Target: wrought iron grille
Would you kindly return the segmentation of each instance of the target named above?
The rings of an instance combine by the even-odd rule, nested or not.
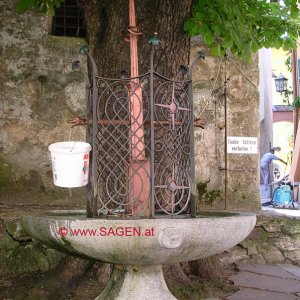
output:
[[[110,216],[157,217],[161,215],[167,215],[174,216],[184,214],[192,214],[194,210],[194,163],[192,82],[191,77],[193,65],[182,80],[178,79],[182,74],[174,79],[169,79],[154,71],[153,66],[154,45],[152,47],[150,71],[138,77],[114,79],[98,76],[96,65],[92,57],[84,50],[91,62],[93,70],[92,85],[86,75],[87,89],[87,116],[90,120],[87,130],[87,141],[92,144],[92,154],[90,183],[88,187],[92,206],[97,209],[97,216]]]

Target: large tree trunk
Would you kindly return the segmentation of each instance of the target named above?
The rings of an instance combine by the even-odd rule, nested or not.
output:
[[[180,65],[187,65],[189,61],[189,38],[183,30],[184,23],[190,14],[193,0],[135,0],[137,30],[144,32],[138,43],[139,52],[139,74],[149,72],[151,47],[147,41],[147,36],[157,32],[161,42],[156,48],[154,59],[154,69],[166,77],[173,78],[177,74]],[[122,70],[127,70],[130,77],[130,61],[129,44],[125,40],[129,23],[129,0],[77,0],[78,4],[83,10],[86,21],[90,53],[95,60],[98,70],[98,74],[103,77],[120,78]],[[103,138],[100,149],[113,148],[115,161],[119,156],[118,149],[113,147],[120,144],[118,138],[131,135],[128,132],[134,132],[135,142],[142,136],[146,139],[142,126],[143,121],[132,121],[134,127],[108,131],[109,127],[98,131],[109,140],[112,132],[117,136],[110,142],[108,147]],[[98,100],[102,119],[119,118],[122,113],[118,110],[117,117],[115,112],[110,112],[115,117],[107,116],[106,105],[106,100]],[[105,202],[107,185],[105,179],[101,179],[95,193]],[[96,199],[92,199],[88,208],[88,216],[97,216],[97,210]],[[102,174],[98,174],[99,178],[108,178],[106,167],[100,166]],[[143,142],[131,143],[132,147],[139,151],[142,145],[148,144]],[[118,178],[114,187],[117,192],[121,191],[126,194],[123,190],[125,184],[118,185]],[[147,169],[141,162],[136,169],[136,177],[141,176],[139,170]],[[136,197],[132,197],[129,201],[147,203]],[[131,114],[129,120],[135,120],[135,116]],[[122,158],[127,156],[126,151],[122,154]],[[120,167],[114,162],[114,169]],[[121,115],[126,118],[128,111]],[[141,130],[136,130],[136,127],[141,127]],[[122,145],[129,141],[122,141]],[[135,168],[130,167],[129,172]],[[111,161],[111,157],[107,159]]]
[[[161,41],[155,52],[154,61],[154,69],[166,77],[173,78],[177,73],[180,65],[188,65],[189,59],[190,42],[188,36],[183,30],[183,26],[190,14],[193,0],[135,0],[136,13],[138,28],[143,34],[138,43],[139,55],[139,70],[140,74],[146,73],[149,69],[150,61],[150,53],[151,47],[147,41],[147,36],[151,35],[156,31]],[[78,5],[83,9],[87,27],[88,39],[91,54],[94,58],[97,65],[99,76],[120,78],[120,71],[127,70],[129,75],[130,63],[129,43],[124,40],[127,27],[129,26],[129,5],[128,0],[77,0]],[[181,269],[180,264],[164,269],[172,278],[172,282],[190,283],[190,281]]]
[[[188,64],[189,54],[189,39],[187,35],[183,30],[183,24],[190,14],[192,5],[192,0],[136,0],[135,2],[138,28],[145,34],[140,38],[139,45],[139,52],[140,74],[147,72],[149,67],[150,47],[147,42],[147,36],[157,32],[161,40],[159,47],[157,47],[154,61],[156,70],[168,77],[173,77],[179,66]],[[128,0],[77,0],[78,4],[83,9],[87,27],[88,36],[88,40],[92,54],[98,67],[99,75],[113,77],[120,77],[120,71],[124,70],[130,70],[129,65],[129,44],[124,41],[124,33],[129,25],[128,8]]]

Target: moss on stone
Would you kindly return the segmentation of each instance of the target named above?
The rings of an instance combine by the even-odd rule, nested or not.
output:
[[[65,255],[61,253],[52,249],[48,249],[38,243],[34,244],[28,244],[24,246],[18,244],[17,247],[13,249],[8,249],[7,244],[4,249],[0,249],[0,274],[7,276],[16,276],[27,273],[40,272],[45,272],[56,267],[60,261]]]
[[[49,268],[49,263],[44,253],[31,245],[27,245],[18,247],[12,251],[5,249],[0,250],[0,273],[7,275],[11,275],[15,276],[20,275],[26,273],[30,273],[39,271],[46,272]]]
[[[5,231],[0,240],[0,274],[7,276],[18,276],[26,273],[41,272],[45,272],[56,267],[61,259],[64,257],[64,254],[52,249],[50,249],[36,242],[32,243],[32,242],[25,241],[27,237],[23,230],[20,230],[20,225],[18,220],[12,219],[13,220],[5,219],[6,233]],[[15,237],[21,241],[15,240]]]
[[[20,223],[20,221],[19,217],[15,217],[11,218],[4,217],[4,222],[6,230],[12,238],[18,241],[22,241],[30,239],[30,238],[26,233]]]
[[[30,72],[24,72],[14,75],[12,75],[9,77],[11,81],[16,82],[23,81],[30,77],[33,74]]]
[[[1,238],[0,241],[0,249],[12,250],[16,249],[19,245],[19,243],[12,238],[6,231]]]
[[[47,257],[49,264],[49,269],[51,269],[55,268],[63,257],[66,255],[61,252],[48,248],[50,249],[46,249],[45,253]]]
[[[279,232],[281,231],[281,228],[283,224],[283,221],[280,217],[279,219],[275,218],[277,219],[272,219],[271,221],[264,224],[262,226],[266,231],[270,233]]]
[[[267,242],[269,237],[267,232],[262,228],[260,227],[256,227],[255,229],[248,238],[248,240],[253,240],[257,243]]]
[[[83,78],[83,77],[82,73],[77,71],[72,71],[74,72],[69,72],[66,76],[66,81],[67,85],[69,83],[73,83],[77,81],[78,82],[82,82]]]
[[[10,235],[14,235],[16,233],[17,229],[17,220],[13,219],[7,219],[9,218],[5,219],[4,218],[4,222],[6,230],[8,231]]]
[[[0,192],[6,191],[10,190],[16,186],[16,177],[12,167],[9,163],[5,161],[5,159],[0,156]]]
[[[5,59],[9,59],[18,60],[22,58],[22,53],[23,55],[22,48],[16,47],[15,45],[11,45],[4,48],[5,49],[4,53],[4,57]]]
[[[73,49],[78,49],[78,51],[80,47],[86,44],[86,42],[85,40],[81,38],[69,37],[58,36],[48,35],[44,35],[42,39],[42,43],[45,48],[52,49],[58,49],[62,48],[69,47]]]
[[[295,234],[299,234],[300,232],[300,220],[292,219],[288,219],[286,223],[287,224],[282,225],[282,229],[281,227],[282,232],[288,234],[292,235]]]

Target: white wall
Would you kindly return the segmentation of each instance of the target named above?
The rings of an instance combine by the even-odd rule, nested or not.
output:
[[[260,121],[260,149],[261,155],[269,151],[273,138],[272,129],[272,89],[273,85],[272,70],[272,50],[263,48],[259,50],[259,83],[260,103],[259,107]]]

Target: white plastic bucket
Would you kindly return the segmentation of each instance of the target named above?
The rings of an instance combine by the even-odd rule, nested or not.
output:
[[[72,141],[66,142],[60,142],[49,145],[48,148],[51,154],[52,167],[54,184],[57,186],[70,188],[75,187],[80,187],[85,185],[88,183],[89,169],[89,153],[92,148],[90,144],[84,142]]]

